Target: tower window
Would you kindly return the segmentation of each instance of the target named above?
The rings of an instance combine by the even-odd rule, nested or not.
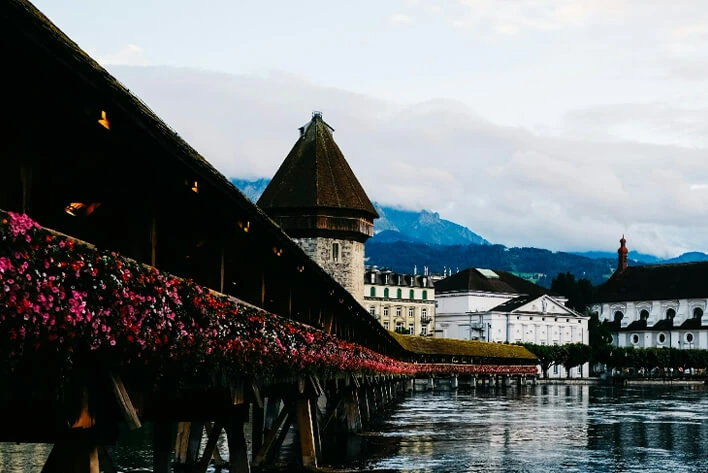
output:
[[[427,290],[423,290],[422,293],[422,298],[423,300],[427,300]]]
[[[399,289],[397,289],[397,298],[400,299],[402,298],[402,291],[399,287]]]
[[[413,300],[414,298],[414,291],[412,288],[409,292],[409,299]]]
[[[389,298],[389,288],[384,288],[384,298]]]
[[[332,260],[337,263],[340,259],[340,245],[337,241],[332,244]]]
[[[375,297],[376,295],[376,289],[375,287],[371,287],[370,290],[370,297]]]

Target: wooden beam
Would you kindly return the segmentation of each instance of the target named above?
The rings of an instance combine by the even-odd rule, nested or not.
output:
[[[124,419],[130,430],[135,430],[141,428],[142,425],[138,417],[137,412],[133,405],[120,377],[112,373],[110,375],[112,390],[122,414]]]
[[[244,432],[244,420],[242,415],[235,415],[230,417],[225,425],[228,439],[229,453],[229,461],[230,463],[229,472],[234,473],[250,473],[251,467],[248,457],[247,444]]]
[[[284,430],[286,434],[292,420],[289,415],[287,407],[284,405],[278,416],[265,436],[263,444],[253,457],[253,465],[256,466],[261,465],[265,460],[271,451],[276,445],[279,434]]]
[[[212,458],[217,445],[217,442],[223,428],[223,425],[218,421],[213,424],[213,428],[208,422],[209,427],[208,432],[208,438],[202,457],[199,461],[196,468],[195,473],[206,473],[209,463]]]
[[[303,467],[308,468],[317,468],[318,464],[317,451],[315,445],[315,436],[311,408],[309,399],[305,398],[300,398],[295,401],[295,412],[300,443],[301,458]]]
[[[170,473],[171,468],[173,436],[171,423],[162,421],[158,421],[153,424],[153,473]]]

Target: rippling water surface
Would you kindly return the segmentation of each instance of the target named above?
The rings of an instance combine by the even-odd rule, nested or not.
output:
[[[337,470],[355,471],[446,472],[565,472],[708,472],[708,391],[704,388],[618,388],[587,386],[537,386],[494,391],[416,393],[406,398],[366,432],[329,453],[327,463]],[[0,471],[16,472],[37,471],[27,465],[36,464],[37,450],[4,444],[0,448]],[[148,452],[137,437],[110,452],[123,471],[150,466]],[[25,467],[18,470],[18,460]]]

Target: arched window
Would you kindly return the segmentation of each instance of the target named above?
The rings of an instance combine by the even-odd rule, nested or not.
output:
[[[674,321],[672,320],[675,318],[676,312],[673,308],[669,308],[666,312],[666,319]]]
[[[370,290],[370,297],[376,297],[376,289],[375,287],[371,287]]]
[[[423,290],[422,293],[422,298],[423,300],[427,300],[427,290]]]
[[[414,291],[412,288],[409,292],[409,299],[413,300],[415,298],[414,295]]]
[[[641,321],[645,321],[648,320],[649,316],[649,312],[645,309],[640,312],[640,319]]]
[[[395,296],[399,299],[403,298],[402,297],[402,291],[399,287],[397,290],[397,296]]]
[[[388,298],[389,296],[389,290],[388,288],[384,288],[384,298]]]
[[[698,320],[701,321],[703,316],[703,311],[702,309],[698,307],[693,310],[693,318]]]
[[[614,321],[616,324],[620,324],[624,316],[623,312],[619,311],[616,311],[614,314]]]

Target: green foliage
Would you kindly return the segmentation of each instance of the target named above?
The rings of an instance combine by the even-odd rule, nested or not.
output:
[[[590,281],[585,278],[576,279],[574,275],[569,272],[560,273],[551,281],[551,290],[568,298],[567,306],[581,313],[585,311],[591,300],[593,287]]]

